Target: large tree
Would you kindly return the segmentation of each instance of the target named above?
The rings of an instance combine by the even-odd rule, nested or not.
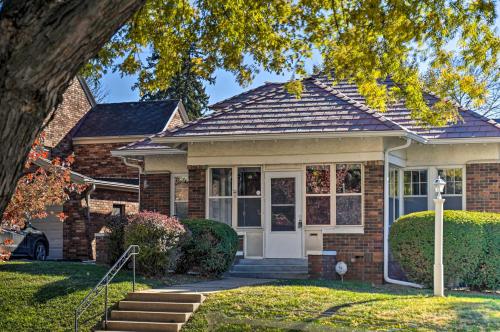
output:
[[[141,100],[151,100],[174,99],[181,100],[186,109],[189,119],[193,120],[203,115],[208,107],[209,97],[205,90],[204,81],[213,83],[213,79],[200,76],[195,70],[195,66],[193,61],[197,56],[194,46],[189,54],[179,61],[179,69],[171,79],[168,88],[164,89],[159,89],[152,91],[138,84],[137,86],[140,90],[141,96]],[[160,59],[159,54],[155,53],[148,59],[149,67],[154,67]]]
[[[481,102],[484,98],[486,90],[466,68],[479,67],[485,75],[498,66],[499,38],[493,29],[496,14],[494,0],[298,0],[259,0],[255,1],[235,0],[55,0],[4,0],[0,5],[0,154],[0,213],[2,213],[13,191],[31,144],[50,117],[73,76],[86,64],[83,73],[97,77],[111,68],[126,74],[138,74],[141,89],[153,91],[167,88],[179,65],[193,44],[201,55],[192,61],[196,71],[203,77],[210,77],[217,67],[234,73],[239,84],[247,84],[260,69],[281,73],[286,70],[293,71],[298,80],[288,85],[291,92],[299,93],[302,88],[300,80],[305,74],[304,62],[316,49],[322,55],[325,68],[334,72],[337,79],[349,79],[358,84],[370,105],[383,111],[393,96],[404,97],[414,116],[434,124],[442,124],[457,117],[451,103],[443,102],[430,109],[425,103],[422,94],[424,87],[419,73],[420,63],[424,62],[438,73],[437,79],[443,87],[450,79],[459,82],[460,90],[473,100]],[[390,91],[376,82],[389,75],[399,84]],[[145,51],[157,52],[160,60],[151,68],[143,57]],[[455,66],[451,60],[459,56],[464,62],[464,66]],[[447,94],[437,90],[443,97]]]

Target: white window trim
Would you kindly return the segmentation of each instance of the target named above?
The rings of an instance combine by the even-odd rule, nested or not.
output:
[[[208,167],[206,177],[206,183],[207,193],[206,198],[206,218],[209,219],[210,207],[210,199],[217,198],[232,198],[231,205],[232,212],[231,219],[231,226],[235,229],[240,229],[244,230],[249,229],[263,229],[264,217],[263,213],[264,199],[264,173],[262,165],[240,165],[236,166],[212,166]],[[261,198],[261,226],[238,226],[238,198]],[[261,172],[261,196],[240,196],[238,193],[238,169],[241,168],[259,168]],[[232,196],[211,196],[211,175],[212,169],[221,169],[219,168],[231,169],[231,174],[232,182],[231,184]]]
[[[303,201],[304,228],[314,230],[322,229],[324,234],[333,233],[342,233],[347,234],[349,233],[360,234],[364,233],[365,217],[365,165],[361,162],[340,162],[336,163],[312,163],[304,164],[303,169],[303,195],[302,193]],[[361,225],[336,225],[336,200],[337,196],[361,196]],[[336,193],[336,166],[342,164],[359,164],[361,169],[361,193]],[[326,194],[306,194],[307,168],[309,166],[316,166],[318,165],[326,165],[330,166],[330,193]],[[313,197],[330,196],[330,224],[318,225],[307,225],[307,210],[306,197],[309,196]]]
[[[187,177],[188,179],[188,184],[189,182],[189,178],[188,173],[173,173],[171,174],[170,185],[170,215],[172,216],[176,215],[175,206],[175,177]],[[189,194],[188,196],[188,200],[184,201],[177,201],[180,202],[184,202],[189,204]]]
[[[436,179],[438,173],[438,169],[462,169],[462,194],[460,195],[456,194],[450,195],[444,195],[443,193],[443,198],[446,199],[446,196],[455,197],[462,196],[462,210],[465,211],[466,209],[466,199],[467,195],[466,188],[466,166],[464,165],[447,165],[445,166],[437,166],[433,167],[435,170]],[[432,209],[434,209],[434,203],[432,199]],[[434,193],[434,188],[432,188],[432,193]],[[434,199],[434,195],[432,195],[433,200]]]

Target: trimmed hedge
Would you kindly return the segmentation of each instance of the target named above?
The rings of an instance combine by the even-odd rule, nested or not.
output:
[[[449,287],[467,286],[478,289],[490,289],[494,290],[499,288],[500,268],[500,214],[464,211],[444,211],[443,248],[443,257],[445,285]],[[425,211],[406,215],[398,219],[391,227],[389,237],[391,250],[394,257],[400,264],[411,280],[431,287],[433,281],[434,249],[434,211]]]
[[[127,222],[124,228],[124,247],[126,248],[130,245],[140,245],[140,251],[136,261],[136,266],[139,273],[148,276],[162,276],[166,274],[169,269],[174,268],[178,254],[179,244],[183,238],[186,232],[184,226],[175,218],[152,212],[142,212],[127,216]]]
[[[177,268],[177,272],[182,273],[189,271],[199,272],[203,276],[218,276],[229,270],[234,261],[237,250],[238,240],[237,233],[230,226],[216,221],[204,219],[194,219],[192,220],[183,220],[182,224],[189,229],[191,236],[188,240],[184,241],[181,246],[181,255],[178,261]]]

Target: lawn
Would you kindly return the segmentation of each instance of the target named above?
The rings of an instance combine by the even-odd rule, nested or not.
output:
[[[206,331],[357,331],[375,330],[432,331],[438,330],[447,331],[453,330],[461,331],[500,331],[500,297],[496,295],[484,295],[473,293],[450,293],[444,298],[433,297],[428,291],[417,290],[387,286],[374,287],[359,283],[316,281],[304,281],[281,281],[273,284],[243,288],[210,295],[199,310],[186,326],[183,332]]]
[[[0,331],[68,331],[73,329],[74,319],[74,309],[86,295],[104,275],[107,271],[106,267],[80,263],[62,262],[34,262],[13,261],[6,263],[0,263]],[[130,273],[120,273],[115,278],[109,289],[110,305],[122,299],[132,286]],[[88,331],[102,320],[103,312],[103,297],[99,297],[80,321],[81,331]],[[138,290],[186,281],[184,277],[172,276],[174,277],[160,281],[138,278]]]

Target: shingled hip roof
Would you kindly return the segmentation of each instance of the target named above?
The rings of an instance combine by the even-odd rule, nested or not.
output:
[[[161,141],[154,138],[187,138],[225,136],[231,137],[237,135],[259,135],[263,137],[276,134],[326,134],[375,133],[403,132],[413,134],[409,130],[334,89],[315,79],[306,79],[304,83],[304,91],[299,99],[287,92],[283,83],[269,83],[224,102],[215,105],[215,112],[183,126],[160,133],[154,137],[152,141]]]
[[[86,115],[82,120],[74,137],[78,138],[87,137],[133,136],[138,135],[145,136],[152,135],[165,130],[167,124],[172,115],[177,109],[179,105],[179,100],[162,100],[160,101],[150,101],[102,104],[95,105]]]

